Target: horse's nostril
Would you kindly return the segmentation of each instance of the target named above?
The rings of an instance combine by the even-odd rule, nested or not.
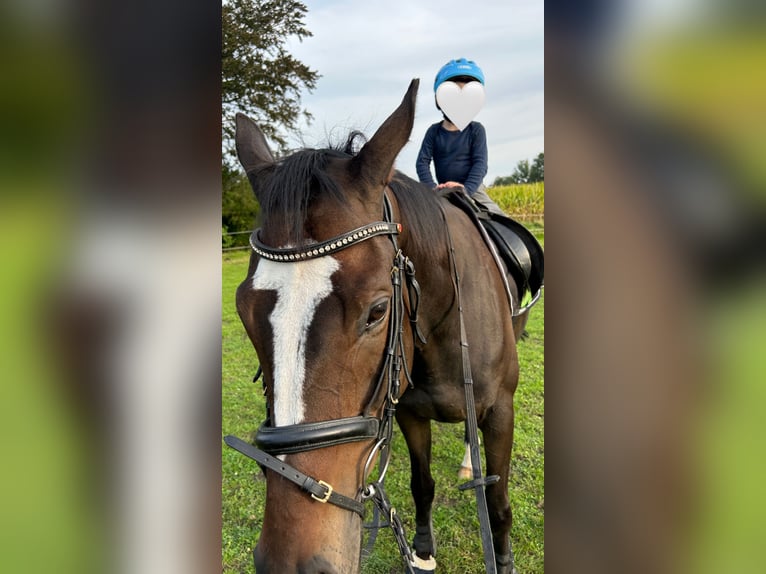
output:
[[[315,556],[299,569],[300,574],[337,574],[337,570],[325,559],[319,556]]]

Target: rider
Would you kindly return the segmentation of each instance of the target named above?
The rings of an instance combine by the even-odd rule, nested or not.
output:
[[[458,187],[462,186],[473,200],[490,211],[503,215],[504,213],[487,194],[483,179],[487,172],[488,157],[485,129],[481,123],[473,121],[460,130],[448,117],[439,104],[438,88],[445,82],[453,82],[461,89],[470,82],[479,82],[483,90],[484,82],[484,74],[476,63],[464,58],[448,61],[437,73],[434,84],[434,90],[437,110],[442,111],[443,120],[431,125],[426,132],[416,162],[416,168],[420,181],[435,189]],[[430,166],[433,160],[438,185],[433,181]]]

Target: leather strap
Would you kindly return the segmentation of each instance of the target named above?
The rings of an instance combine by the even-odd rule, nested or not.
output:
[[[353,230],[321,242],[294,248],[276,248],[265,245],[259,239],[260,229],[256,229],[250,236],[250,244],[254,252],[261,257],[274,261],[283,262],[291,262],[307,260],[325,256],[344,249],[360,242],[379,235],[397,235],[401,230],[401,224],[384,221],[380,221],[365,225]]]
[[[352,442],[375,439],[378,435],[380,422],[377,418],[366,416],[358,416],[318,422],[272,427],[264,424],[257,431],[255,441],[259,448],[268,453],[275,454],[289,454],[322,448]]]
[[[413,552],[409,545],[403,525],[394,507],[391,505],[390,500],[385,491],[382,482],[374,482],[369,485],[366,491],[378,511],[375,516],[375,524],[371,525],[374,530],[386,525],[379,524],[379,520],[381,516],[388,519],[387,526],[391,527],[396,542],[404,562],[405,568],[407,574],[415,574],[413,563]],[[374,537],[372,537],[367,549],[369,554],[371,553]]]
[[[466,419],[465,426],[470,448],[473,480],[458,489],[463,490],[471,488],[475,491],[485,567],[487,574],[496,574],[497,570],[486,496],[485,487],[499,480],[499,477],[495,475],[484,477],[481,467],[481,456],[479,444],[475,403],[473,389],[473,382],[463,313],[460,280],[456,262],[454,246],[447,222],[445,213],[442,207],[442,215],[444,219],[449,244],[451,267],[452,265],[454,287],[457,300],[460,331],[460,342],[466,404]]]
[[[422,333],[418,324],[418,316],[421,293],[420,287],[415,277],[415,266],[409,258],[405,258],[405,272],[407,280],[408,291],[410,303],[410,314],[409,319],[415,334],[419,341],[424,345],[428,342]]]
[[[355,512],[364,518],[364,505],[358,501],[334,491],[332,486],[320,480],[315,479],[302,473],[290,465],[278,459],[242,440],[232,435],[224,436],[224,443],[269,469],[289,480],[311,495],[314,500],[323,503],[328,502],[340,507]]]

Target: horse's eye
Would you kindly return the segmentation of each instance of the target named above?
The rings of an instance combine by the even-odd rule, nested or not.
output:
[[[386,315],[388,307],[388,300],[384,300],[377,303],[373,305],[370,309],[366,324],[366,328],[368,330],[383,320]]]

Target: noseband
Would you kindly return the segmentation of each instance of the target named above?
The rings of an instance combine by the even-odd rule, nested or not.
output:
[[[261,243],[259,230],[255,230],[250,237],[251,247],[258,256],[276,262],[298,262],[329,255],[356,245],[373,237],[387,235],[394,246],[394,255],[391,273],[393,291],[384,361],[370,402],[361,415],[340,419],[273,427],[269,416],[257,431],[255,439],[256,447],[233,436],[224,437],[226,444],[301,487],[315,500],[322,503],[331,503],[364,516],[364,500],[371,499],[389,520],[407,564],[412,559],[401,523],[387,499],[382,485],[390,458],[390,448],[395,410],[401,390],[401,375],[403,371],[408,384],[412,386],[403,343],[403,319],[405,311],[403,285],[407,285],[410,304],[409,318],[415,335],[425,344],[417,324],[417,313],[420,294],[413,263],[399,249],[396,237],[401,231],[401,224],[393,222],[392,208],[388,197],[384,192],[384,220],[368,224],[322,242],[294,248],[274,248]],[[380,454],[378,480],[367,485],[353,498],[337,493],[330,484],[306,475],[276,457],[278,455],[291,454],[348,443],[375,440],[365,463],[364,482],[367,482],[375,454]],[[376,400],[385,388],[385,395],[381,416],[371,414]]]

